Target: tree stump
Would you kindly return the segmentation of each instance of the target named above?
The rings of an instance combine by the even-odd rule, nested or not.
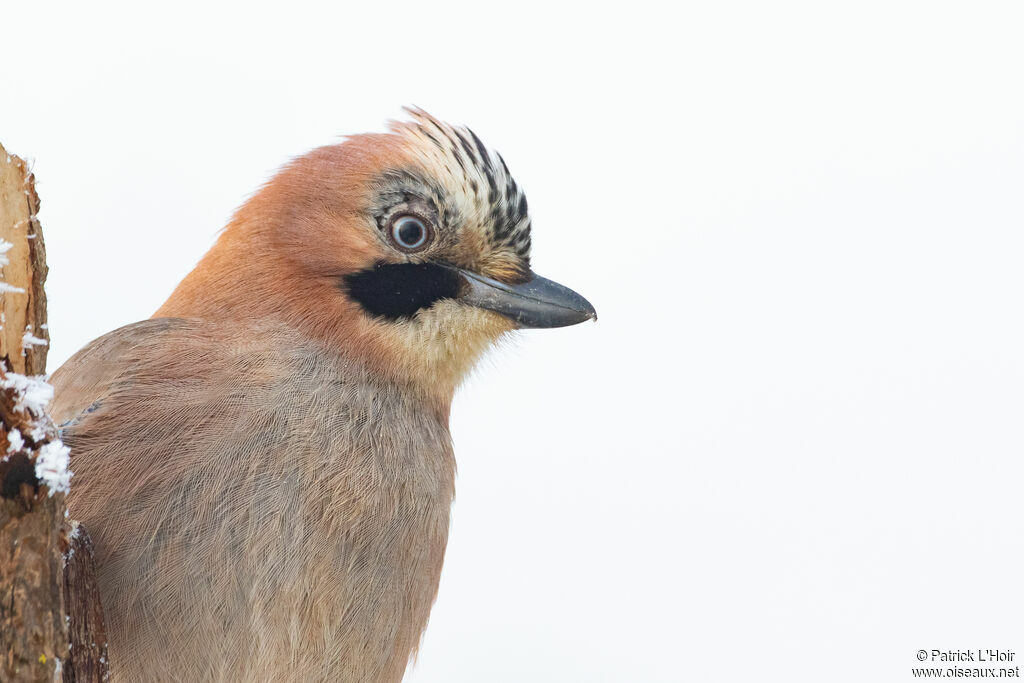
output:
[[[69,485],[68,450],[61,442],[58,431],[44,410],[53,390],[43,379],[49,340],[44,283],[47,272],[44,241],[37,217],[39,206],[32,174],[24,161],[0,148],[0,420],[3,428],[0,432],[0,681],[74,681],[78,683],[108,680],[106,641],[88,537],[69,521],[64,495]]]

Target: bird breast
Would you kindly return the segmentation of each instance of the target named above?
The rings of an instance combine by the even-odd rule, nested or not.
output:
[[[57,409],[75,414],[65,431],[75,473],[69,508],[96,539],[100,588],[109,624],[112,663],[121,680],[398,680],[426,622],[436,591],[446,542],[455,466],[445,417],[405,390],[379,381],[353,361],[313,345],[281,326],[256,326],[227,338],[209,323],[180,320],[145,327],[127,343],[101,338],[53,376],[60,405],[62,384],[71,396]],[[75,363],[95,374],[98,362],[111,368],[85,390],[75,384]],[[68,401],[90,409],[77,414]]]

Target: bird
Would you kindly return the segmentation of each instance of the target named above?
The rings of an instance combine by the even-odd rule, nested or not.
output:
[[[448,124],[416,107],[382,132],[353,135],[295,158],[239,207],[210,249],[151,318],[119,328],[86,345],[52,374],[52,414],[71,453],[70,513],[92,537],[114,681],[400,681],[417,649],[437,592],[447,540],[456,466],[448,422],[453,395],[484,352],[518,329],[560,327],[597,319],[595,309],[581,294],[531,271],[531,219],[526,198],[503,159],[467,127]]]

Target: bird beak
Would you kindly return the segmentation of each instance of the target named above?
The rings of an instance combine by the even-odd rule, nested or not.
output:
[[[496,312],[516,322],[523,328],[552,328],[566,326],[597,319],[596,311],[584,297],[569,288],[530,272],[528,281],[517,284],[508,284],[453,266],[446,266],[461,277],[465,284],[459,300],[466,304]]]

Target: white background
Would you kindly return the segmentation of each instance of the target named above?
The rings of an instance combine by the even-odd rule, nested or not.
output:
[[[410,681],[910,681],[917,649],[1009,648],[1024,658],[1022,453],[1024,449],[1024,18],[1018,2],[623,4],[363,3],[216,5],[4,2],[1,9],[0,142],[35,161],[50,263],[51,371],[91,337],[150,315],[203,253],[236,207],[286,159],[347,133],[378,130],[410,102],[474,130],[502,153],[528,194],[534,220],[534,267],[586,294],[601,314],[598,324],[521,334],[517,342],[492,354],[457,397],[451,422],[459,458],[458,496],[440,594]]]

